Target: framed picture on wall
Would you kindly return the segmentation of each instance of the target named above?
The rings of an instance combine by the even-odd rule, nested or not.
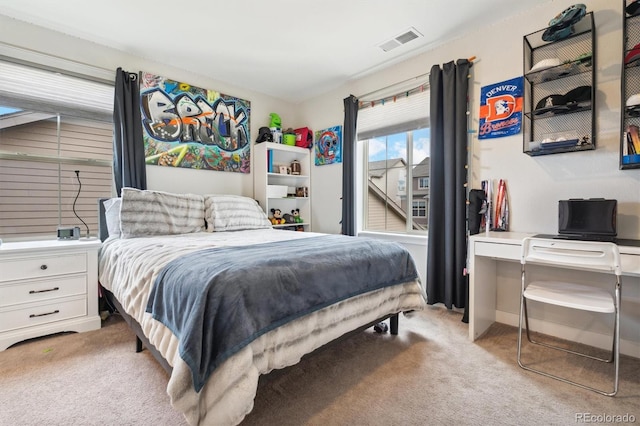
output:
[[[318,166],[322,165],[342,162],[342,126],[335,126],[330,128],[322,130],[316,132],[315,137],[314,151],[315,153],[315,165]]]

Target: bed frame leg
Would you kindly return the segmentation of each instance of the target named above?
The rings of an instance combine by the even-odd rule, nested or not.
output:
[[[399,314],[397,313],[390,317],[390,333],[393,335],[398,335],[399,321]]]
[[[136,353],[142,352],[143,350],[143,343],[139,337],[137,335],[136,338]]]

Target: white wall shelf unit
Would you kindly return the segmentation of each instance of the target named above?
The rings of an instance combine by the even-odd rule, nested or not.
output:
[[[282,213],[291,215],[293,210],[299,209],[299,215],[302,219],[302,223],[289,223],[273,225],[277,228],[296,230],[311,231],[311,199],[310,195],[311,181],[311,151],[305,148],[269,142],[254,144],[254,197],[270,218],[272,214],[271,209],[279,209]],[[292,174],[291,165],[296,160],[300,165],[300,174]],[[281,174],[281,167],[287,169],[289,173],[283,171]]]

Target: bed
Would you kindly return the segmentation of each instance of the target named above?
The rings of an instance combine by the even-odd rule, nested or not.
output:
[[[425,294],[410,254],[398,244],[372,239],[274,229],[256,201],[243,196],[180,194],[123,188],[121,198],[100,200],[100,236],[103,242],[99,257],[99,281],[105,293],[137,335],[139,351],[144,345],[170,374],[167,390],[172,406],[183,413],[188,423],[194,425],[236,425],[251,411],[260,375],[295,364],[305,355],[341,337],[391,317],[391,333],[398,334],[398,313],[408,314],[425,307]]]

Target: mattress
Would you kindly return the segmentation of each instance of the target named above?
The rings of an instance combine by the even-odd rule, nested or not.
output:
[[[295,364],[304,355],[349,332],[389,314],[419,310],[425,306],[425,294],[418,279],[362,294],[334,304],[283,325],[257,338],[223,363],[214,371],[200,392],[195,391],[190,369],[180,356],[178,339],[167,327],[155,320],[146,311],[147,302],[155,279],[168,263],[186,254],[212,247],[240,246],[312,237],[323,235],[310,232],[294,232],[270,229],[227,232],[204,232],[174,235],[122,239],[109,237],[103,244],[99,258],[99,278],[101,285],[113,293],[128,314],[139,323],[144,334],[173,368],[167,388],[172,406],[183,413],[189,424],[236,425],[251,411],[260,375]]]

